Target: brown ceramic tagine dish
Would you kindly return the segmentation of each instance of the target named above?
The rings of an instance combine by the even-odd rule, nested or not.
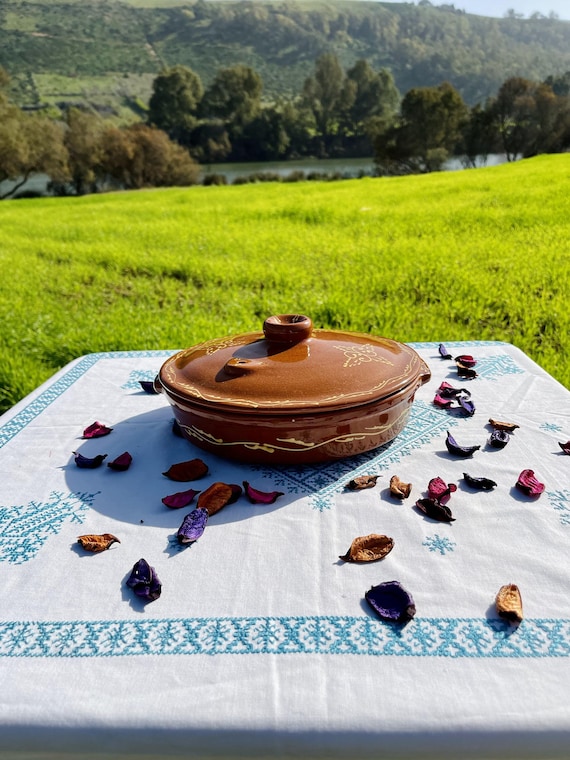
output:
[[[254,464],[310,464],[347,457],[374,449],[394,439],[406,425],[416,390],[430,379],[430,369],[412,348],[393,340],[357,333],[315,329],[308,317],[300,315],[277,315],[264,320],[263,332],[244,334],[205,342],[177,353],[163,364],[155,381],[156,388],[166,395],[185,437],[198,447],[226,458]]]

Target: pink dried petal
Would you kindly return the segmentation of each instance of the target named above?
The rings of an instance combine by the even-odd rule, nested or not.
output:
[[[244,490],[247,497],[251,503],[271,504],[275,502],[278,497],[284,495],[283,492],[274,491],[272,492],[266,492],[253,488],[247,481],[243,481]]]
[[[177,509],[185,507],[189,505],[200,491],[189,489],[189,490],[178,492],[167,496],[162,499],[162,502],[168,507],[172,509]]]
[[[570,440],[565,443],[559,442],[559,445],[563,452],[564,453],[570,455]]]
[[[126,471],[130,466],[132,462],[132,457],[128,451],[126,451],[111,462],[109,462],[107,466],[113,470],[118,471]]]
[[[453,359],[464,366],[469,368],[473,367],[477,364],[477,360],[471,355],[459,355]]]
[[[532,469],[525,469],[520,474],[516,484],[519,489],[528,495],[533,496],[539,496],[545,489],[545,484],[542,483],[536,478]]]
[[[113,429],[106,426],[102,423],[96,421],[87,427],[83,432],[83,438],[86,439],[101,437],[110,434]]]
[[[449,501],[451,494],[457,490],[457,486],[453,483],[447,484],[439,477],[431,479],[428,485],[428,491],[429,497],[435,500],[441,504],[445,504]]]
[[[436,394],[433,400],[434,405],[438,406],[442,408],[450,408],[453,403],[453,398],[445,398],[438,394]]]

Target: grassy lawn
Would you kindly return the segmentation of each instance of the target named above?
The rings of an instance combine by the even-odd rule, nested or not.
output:
[[[71,198],[10,201],[0,204],[0,322],[0,409],[8,408],[72,358],[89,352],[134,349],[179,349],[210,338],[259,329],[266,315],[284,312],[306,313],[319,326],[369,332],[403,341],[504,340],[518,346],[562,383],[570,388],[570,217],[568,207],[570,156],[558,154],[485,169],[418,176],[316,183],[283,183],[143,191]]]

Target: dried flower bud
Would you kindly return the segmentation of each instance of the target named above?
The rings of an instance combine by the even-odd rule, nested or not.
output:
[[[384,535],[374,534],[356,538],[353,541],[347,553],[339,558],[346,562],[371,562],[380,560],[389,554],[394,545],[394,540],[390,537]]]

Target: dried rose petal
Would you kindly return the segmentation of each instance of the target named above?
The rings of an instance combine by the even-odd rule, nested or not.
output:
[[[473,378],[477,377],[477,373],[474,369],[463,364],[459,362],[456,362],[457,373],[460,377]]]
[[[472,355],[463,354],[458,356],[454,358],[454,361],[461,364],[466,367],[470,368],[476,366],[477,362]]]
[[[455,520],[450,509],[446,506],[431,498],[424,498],[417,500],[415,506],[429,518],[442,522],[451,522]]]
[[[271,504],[275,502],[277,498],[283,495],[283,492],[276,491],[270,492],[266,492],[258,490],[252,487],[247,481],[243,481],[244,490],[247,497],[251,503]]]
[[[473,416],[476,410],[475,403],[461,395],[457,399],[459,405],[466,414],[470,416]]]
[[[545,484],[542,483],[536,478],[532,469],[525,469],[520,474],[515,486],[528,495],[533,496],[539,496],[545,489]]]
[[[79,536],[77,540],[84,549],[94,553],[98,553],[108,549],[115,542],[120,543],[119,539],[114,535],[109,533],[103,534],[90,534]]]
[[[509,433],[513,432],[520,427],[518,424],[507,422],[503,422],[490,418],[489,423],[492,427],[498,430],[503,430]]]
[[[392,549],[394,545],[394,540],[390,537],[384,535],[374,534],[356,538],[353,541],[347,553],[339,558],[347,562],[371,562],[383,559]]]
[[[407,498],[410,494],[412,488],[412,484],[403,482],[398,476],[395,475],[390,478],[390,491],[391,495],[395,497],[400,499]]]
[[[564,453],[570,455],[570,440],[565,443],[559,442],[559,445],[563,452]]]
[[[163,498],[162,501],[166,506],[172,509],[177,509],[185,507],[189,505],[200,491],[190,489],[185,491],[174,493]]]
[[[154,568],[150,566],[146,560],[142,558],[133,566],[131,574],[126,582],[128,586],[134,590],[135,595],[147,601],[153,601],[160,597],[162,586]]]
[[[430,498],[438,502],[442,505],[446,504],[452,493],[456,491],[457,487],[454,483],[446,484],[441,477],[437,477],[430,480],[428,484],[428,494]]]
[[[513,622],[521,622],[523,618],[523,614],[522,599],[518,587],[514,584],[507,584],[502,586],[496,596],[495,604],[499,616]]]
[[[234,492],[231,486],[222,482],[215,482],[202,492],[198,498],[197,507],[205,509],[207,513],[211,516],[219,511],[234,499]]]
[[[94,457],[90,458],[83,455],[77,452],[73,452],[75,459],[75,463],[79,468],[92,469],[99,467],[107,456],[107,454],[99,454]]]
[[[447,432],[446,441],[446,446],[450,454],[464,458],[471,456],[476,451],[482,447],[479,445],[471,446],[467,447],[459,445],[449,432]]]
[[[508,443],[510,439],[509,433],[503,430],[495,429],[491,434],[488,440],[488,443],[491,447],[500,449],[505,447]]]
[[[174,481],[185,482],[195,480],[205,476],[208,472],[208,467],[200,458],[190,460],[171,465],[169,469],[162,474]]]
[[[467,474],[468,473],[463,473],[464,480],[470,487],[481,490],[492,490],[498,484],[494,481],[484,477],[473,477]]]
[[[141,380],[140,379],[139,383],[142,389],[145,393],[152,394],[159,394],[153,381]]]
[[[108,427],[101,423],[96,421],[86,428],[83,432],[83,438],[88,439],[105,436],[111,433],[113,429]]]
[[[207,509],[197,507],[185,517],[177,532],[177,539],[180,544],[187,544],[192,543],[199,539],[204,532],[209,517]]]
[[[377,475],[363,475],[355,478],[351,480],[347,483],[345,487],[350,490],[362,490],[374,487],[376,483],[379,476]]]
[[[113,470],[118,471],[126,471],[130,466],[132,462],[132,457],[129,452],[125,451],[124,453],[120,455],[115,459],[106,465]]]
[[[446,347],[443,343],[440,343],[438,349],[440,356],[444,359],[448,360],[452,359],[452,355],[449,352]]]
[[[416,613],[416,608],[412,597],[402,586],[398,581],[388,581],[372,587],[369,591],[365,593],[365,598],[369,605],[381,618],[392,622],[401,623],[405,623],[412,619]]]
[[[462,388],[459,389],[455,388],[450,384],[444,381],[440,385],[438,389],[437,394],[443,398],[453,399],[463,395],[466,398],[470,398],[471,394],[469,390]]]

